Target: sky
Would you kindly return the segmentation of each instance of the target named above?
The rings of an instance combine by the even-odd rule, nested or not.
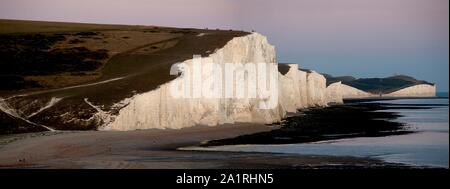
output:
[[[249,31],[254,30],[267,36],[271,44],[275,45],[278,63],[298,63],[300,67],[311,69],[337,76],[344,75],[352,75],[358,77],[384,77],[396,74],[404,74],[436,83],[439,91],[448,91],[449,81],[449,0],[443,0],[250,0],[63,0],[0,0],[0,18],[57,21],[101,23],[155,25],[181,27],[236,29]]]

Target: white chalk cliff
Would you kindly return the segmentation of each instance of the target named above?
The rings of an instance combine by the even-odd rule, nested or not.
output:
[[[269,94],[279,94],[275,96],[250,98],[175,98],[170,92],[171,86],[189,82],[194,85],[201,85],[211,78],[220,77],[221,74],[203,70],[201,80],[191,81],[183,75],[172,81],[161,86],[157,89],[143,94],[138,94],[127,100],[129,105],[121,109],[118,114],[111,117],[112,122],[99,129],[108,130],[130,130],[156,128],[180,128],[198,125],[207,125],[212,126],[227,123],[245,122],[260,123],[271,123],[278,122],[285,117],[287,112],[294,112],[299,109],[314,106],[325,106],[330,102],[339,102],[343,100],[329,93],[338,90],[333,86],[328,90],[326,86],[326,80],[324,76],[313,71],[309,73],[299,70],[297,64],[291,64],[289,72],[283,75],[276,71],[278,84],[277,88],[270,88]],[[275,58],[275,48],[270,45],[265,37],[256,33],[232,39],[222,48],[217,50],[208,57],[202,57],[201,64],[214,63],[222,65],[227,63],[244,64],[242,65],[261,63],[273,66],[277,64]],[[269,109],[260,109],[260,103],[267,103],[268,99],[277,99],[277,104]],[[194,59],[182,62],[189,67],[193,67]],[[249,77],[244,77],[244,88],[248,87]],[[235,89],[239,84],[233,83]]]
[[[176,98],[171,93],[171,86],[176,86],[188,82],[193,82],[191,86],[198,86],[206,82],[212,78],[223,78],[217,74],[208,70],[202,70],[201,80],[194,79],[190,81],[183,75],[172,81],[161,86],[157,89],[146,93],[136,95],[129,99],[129,105],[121,109],[118,115],[113,117],[113,121],[103,128],[106,130],[128,130],[158,128],[180,128],[197,125],[215,125],[227,123],[241,122],[270,123],[281,120],[284,114],[279,107],[272,109],[260,109],[258,105],[268,99],[261,98]],[[231,40],[222,48],[217,50],[208,57],[203,57],[200,64],[213,63],[223,65],[228,63],[252,64],[257,63],[274,64],[275,60],[275,50],[273,46],[269,44],[264,36],[256,33],[242,37],[238,37]],[[187,66],[192,68],[194,63],[193,59],[182,62]],[[248,78],[244,79],[247,83]]]
[[[228,123],[272,123],[281,121],[288,112],[295,112],[302,108],[326,106],[331,103],[342,103],[345,98],[358,98],[375,97],[375,95],[338,82],[326,86],[326,77],[314,71],[309,72],[300,70],[297,64],[289,64],[288,73],[282,74],[276,70],[276,82],[269,85],[277,84],[276,88],[270,88],[268,92],[269,96],[262,97],[230,98],[226,97],[218,98],[178,98],[173,96],[171,87],[189,83],[193,86],[199,86],[212,80],[225,77],[226,73],[217,73],[209,69],[202,68],[200,77],[193,75],[194,79],[185,76],[192,73],[185,72],[176,79],[163,85],[152,91],[136,95],[120,103],[128,105],[121,109],[118,114],[105,116],[105,112],[99,112],[98,117],[104,117],[106,124],[98,129],[107,130],[129,130],[159,128],[180,128],[198,125],[206,125],[213,126]],[[267,38],[255,32],[246,36],[233,38],[222,48],[217,50],[207,57],[203,57],[199,63],[203,65],[210,63],[218,64],[222,67],[229,63],[244,67],[250,64],[263,64],[276,67],[275,50],[273,46],[268,43]],[[425,85],[419,85],[400,90],[384,96],[435,96],[435,86]],[[242,83],[232,79],[225,82],[230,82],[234,89],[241,87],[249,89],[250,76],[243,74]],[[268,109],[261,109],[260,105],[275,100],[276,105]],[[183,61],[184,65],[192,70],[195,63],[194,59]],[[195,89],[190,88],[190,94],[195,93]],[[269,78],[265,82],[270,83]]]
[[[436,97],[436,86],[428,84],[420,84],[404,88],[390,93],[384,94],[375,94],[363,91],[348,85],[343,84],[340,82],[336,82],[327,87],[327,89],[329,88],[328,98],[333,102],[337,102],[339,98],[344,99],[370,98],[371,97]],[[332,98],[334,94],[334,99]]]
[[[326,95],[327,103],[343,103],[343,94],[342,92],[343,88],[344,88],[342,83],[340,82],[336,82],[331,84],[326,88]]]
[[[436,85],[424,84],[421,84],[412,86],[402,89],[401,89],[391,93],[385,94],[382,96],[387,97],[434,97],[436,94]]]
[[[342,84],[341,84],[340,88],[340,92],[343,99],[357,98],[361,98],[374,97],[377,95],[370,93],[358,89],[348,85]]]

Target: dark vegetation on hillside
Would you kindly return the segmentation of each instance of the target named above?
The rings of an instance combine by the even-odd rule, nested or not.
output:
[[[98,32],[77,32],[79,33],[75,33],[74,35],[79,36],[86,36],[84,37],[91,36],[95,36],[99,34]]]
[[[35,81],[25,80],[22,76],[14,75],[0,75],[0,90],[18,90],[28,88],[37,88],[42,86],[37,82]]]
[[[291,67],[287,64],[278,64],[278,71],[283,75],[287,74],[289,72],[290,68]]]
[[[183,29],[179,30],[176,30],[170,31],[170,33],[175,34],[188,34],[197,33],[194,31],[192,31],[188,29]]]
[[[38,83],[31,81],[26,81],[22,78],[28,76],[47,75],[85,71],[92,71],[97,69],[102,65],[100,61],[108,58],[107,50],[100,50],[92,51],[84,47],[78,47],[59,49],[52,49],[52,46],[59,41],[63,41],[67,38],[62,34],[2,34],[0,37],[0,77],[2,81],[0,84],[0,90],[13,90],[31,87],[39,87]],[[72,35],[90,36],[97,35],[95,32],[79,32]],[[83,43],[79,40],[77,41],[72,41],[69,43]]]
[[[335,82],[341,81],[342,83],[364,91],[369,92],[376,94],[382,93],[386,94],[398,90],[415,85],[422,84],[428,84],[432,85],[434,84],[424,81],[418,80],[412,77],[403,75],[398,75],[390,77],[384,78],[363,78],[357,79],[351,76],[332,77],[331,75],[324,74],[327,80],[327,86]]]
[[[0,135],[10,134],[23,133],[32,132],[36,132],[46,131],[48,130],[43,127],[42,127],[28,123],[25,121],[18,118],[13,117],[1,111],[0,112]]]
[[[326,77],[326,82],[327,86],[328,86],[333,83],[341,81],[342,82],[350,82],[356,80],[356,78],[352,76],[344,76],[334,77],[330,75],[326,74],[322,74]]]
[[[312,73],[312,70],[309,69],[299,68],[299,70],[307,73]]]

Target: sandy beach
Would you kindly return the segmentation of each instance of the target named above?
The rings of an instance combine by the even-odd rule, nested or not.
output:
[[[124,168],[174,168],[284,168],[340,167],[374,167],[397,166],[377,160],[348,157],[314,156],[263,153],[212,152],[190,151],[180,151],[176,148],[197,145],[208,140],[227,138],[248,134],[272,130],[274,128],[265,125],[245,124],[236,124],[213,127],[195,127],[177,130],[147,130],[120,132],[102,131],[70,132],[64,132],[57,134],[41,134],[45,136],[25,137],[0,145],[0,167],[5,168]]]

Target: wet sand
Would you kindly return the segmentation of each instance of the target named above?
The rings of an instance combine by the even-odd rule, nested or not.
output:
[[[248,134],[268,131],[275,128],[264,125],[246,124],[236,124],[213,127],[195,127],[177,130],[147,130],[122,132],[98,131],[48,133],[34,134],[34,136],[22,135],[14,137],[3,137],[0,146],[0,168],[138,168],[156,168],[171,169],[179,168],[183,169],[216,168],[345,168],[371,168],[402,167],[402,165],[385,163],[378,160],[349,157],[318,156],[283,154],[263,153],[211,152],[195,151],[187,151],[177,150],[177,148],[196,145],[208,140],[227,138]]]

